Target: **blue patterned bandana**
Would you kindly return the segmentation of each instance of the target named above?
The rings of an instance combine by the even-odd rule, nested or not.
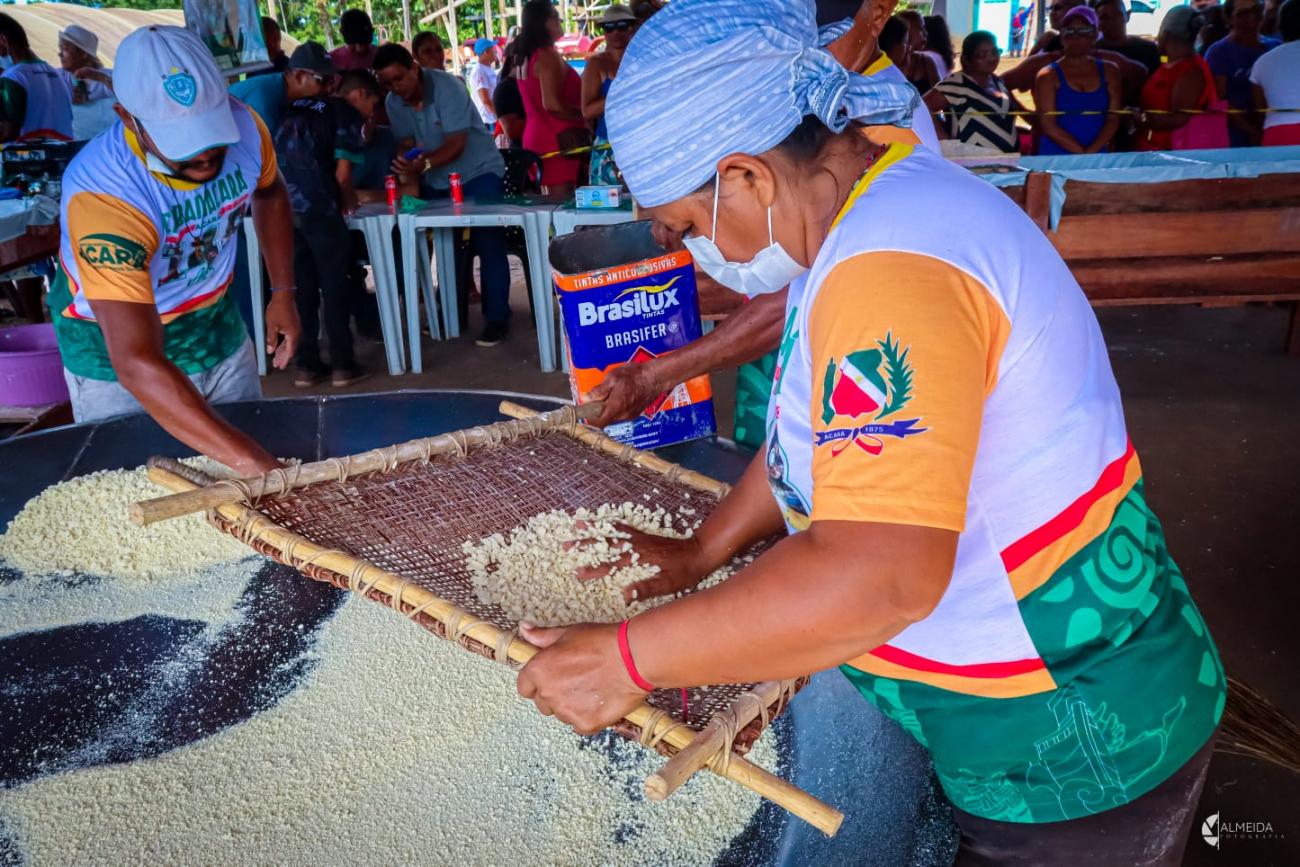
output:
[[[837,133],[854,120],[869,124],[909,127],[919,96],[909,84],[868,78],[848,71],[821,47],[812,4],[801,0],[675,0],[643,25],[628,48],[607,98],[606,121],[615,159],[631,191],[642,206],[655,207],[695,192],[715,174],[717,161],[731,153],[761,154],[780,143],[811,113]]]

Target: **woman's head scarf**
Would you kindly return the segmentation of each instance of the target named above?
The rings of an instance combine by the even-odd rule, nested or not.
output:
[[[814,115],[831,130],[841,131],[851,122],[909,127],[919,96],[909,84],[864,77],[843,68],[821,45],[812,3],[798,0],[674,0],[641,27],[626,51],[608,96],[605,118],[615,159],[633,195],[645,207],[661,205],[696,191],[715,174],[717,161],[731,153],[761,154],[783,141],[807,115]]]

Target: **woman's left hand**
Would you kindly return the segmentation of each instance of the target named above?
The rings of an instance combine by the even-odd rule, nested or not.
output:
[[[517,690],[522,697],[532,700],[542,714],[557,717],[583,735],[594,734],[617,722],[643,701],[647,693],[635,686],[623,665],[618,646],[618,625],[584,624],[567,627],[542,628],[521,623],[521,637],[541,650],[521,671],[517,680]]]

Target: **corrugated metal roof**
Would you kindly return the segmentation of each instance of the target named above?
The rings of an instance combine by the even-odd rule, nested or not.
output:
[[[58,32],[70,24],[76,23],[95,33],[99,38],[98,56],[105,66],[112,68],[117,46],[128,34],[141,27],[151,24],[184,25],[183,13],[180,9],[170,10],[139,10],[115,8],[90,8],[69,3],[39,3],[27,5],[0,5],[0,10],[17,20],[27,32],[33,51],[43,60],[58,68]],[[298,43],[286,34],[283,38],[283,49],[290,53]]]

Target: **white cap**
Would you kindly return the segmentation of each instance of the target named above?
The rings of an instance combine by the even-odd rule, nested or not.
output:
[[[58,36],[59,40],[67,42],[93,57],[97,54],[98,38],[94,33],[76,24],[72,24],[59,32]]]
[[[120,43],[115,57],[114,88],[118,100],[127,111],[139,120],[162,155],[172,160],[185,160],[211,148],[233,144],[240,139],[225,82],[210,52],[193,32],[183,27],[152,25],[134,31]]]

